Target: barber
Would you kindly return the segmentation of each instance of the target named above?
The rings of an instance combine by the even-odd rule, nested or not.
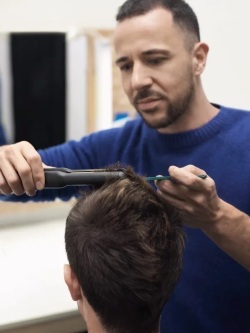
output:
[[[205,69],[209,47],[200,40],[199,25],[193,10],[183,1],[167,1],[159,7],[160,0],[149,0],[139,3],[134,0],[128,0],[119,10],[114,40],[117,59],[116,62],[120,69],[124,90],[130,101],[141,117],[128,123],[124,127],[98,132],[82,138],[79,142],[71,141],[64,144],[37,152],[29,142],[21,142],[0,148],[0,189],[3,201],[36,201],[53,200],[57,198],[68,200],[77,194],[75,189],[67,188],[60,190],[43,190],[45,182],[43,167],[48,166],[81,169],[103,168],[118,161],[132,165],[137,173],[149,176],[169,173],[175,182],[167,181],[155,182],[160,194],[180,210],[183,222],[186,227],[187,239],[182,277],[170,301],[166,306],[162,318],[162,332],[195,333],[214,332],[222,333],[248,332],[250,325],[250,225],[250,146],[250,113],[213,104],[207,100],[200,77]],[[208,174],[207,179],[197,178],[202,174]],[[220,82],[215,78],[215,83],[220,87]]]

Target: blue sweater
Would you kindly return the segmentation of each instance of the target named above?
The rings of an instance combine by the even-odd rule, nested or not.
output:
[[[0,146],[7,144],[5,136],[4,130],[0,122]]]
[[[221,107],[219,114],[207,124],[198,129],[182,133],[167,135],[159,134],[156,130],[148,128],[141,119],[130,121],[123,128],[113,129],[92,134],[78,142],[72,141],[59,146],[39,151],[45,164],[57,167],[66,167],[72,169],[81,169],[102,168],[118,161],[132,165],[137,173],[146,176],[154,176],[160,174],[167,175],[169,166],[174,165],[181,167],[192,164],[206,171],[215,180],[219,197],[246,213],[250,215],[250,112],[242,111]],[[187,229],[187,239],[182,276],[163,312],[161,327],[161,333],[245,333],[250,332],[250,274],[214,244],[202,231],[194,229]],[[57,197],[67,200],[76,194],[77,188],[67,188],[62,190],[45,190],[40,192],[33,198],[37,201],[46,200],[53,200]],[[10,196],[4,200],[25,201],[31,199],[25,196],[19,197]]]

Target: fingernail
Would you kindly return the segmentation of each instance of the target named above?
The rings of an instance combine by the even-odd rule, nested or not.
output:
[[[155,180],[154,182],[156,187],[158,188],[158,185],[157,185],[159,181],[160,180]],[[163,177],[161,175],[157,175],[156,177]]]
[[[45,187],[43,185],[40,181],[36,183],[36,186],[37,190],[41,190]]]
[[[26,192],[27,195],[31,197],[35,195],[37,191],[35,190],[34,192],[30,193],[31,192]]]
[[[169,171],[170,172],[174,171],[175,170],[175,166],[170,166]]]

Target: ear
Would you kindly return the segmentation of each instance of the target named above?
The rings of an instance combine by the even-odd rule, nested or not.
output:
[[[73,300],[76,301],[82,300],[81,288],[77,278],[69,265],[65,265],[64,268],[64,279],[68,287],[70,293]]]
[[[207,44],[203,43],[198,43],[195,47],[193,51],[193,63],[194,75],[196,76],[200,76],[203,72],[205,68],[207,59],[207,56],[209,51],[209,47]]]

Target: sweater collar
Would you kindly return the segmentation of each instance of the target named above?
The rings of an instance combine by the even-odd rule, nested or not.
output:
[[[160,141],[170,148],[184,148],[193,146],[198,145],[208,140],[217,134],[225,124],[229,123],[232,118],[232,112],[227,112],[228,110],[227,108],[214,104],[212,104],[216,107],[220,109],[219,113],[207,123],[203,126],[196,129],[184,132],[173,134],[164,134],[160,133],[154,129],[147,129],[153,131],[150,135],[156,136],[158,141]]]

